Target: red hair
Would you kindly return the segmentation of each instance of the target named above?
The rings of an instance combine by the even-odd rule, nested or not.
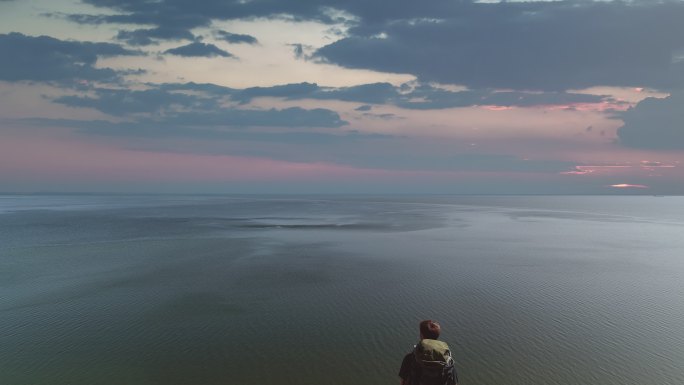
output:
[[[420,322],[420,332],[423,338],[437,340],[439,337],[441,330],[440,324],[436,321],[430,320],[425,320]]]

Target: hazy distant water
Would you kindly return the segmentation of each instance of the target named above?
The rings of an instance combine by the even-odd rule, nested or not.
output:
[[[247,198],[132,196],[0,196],[0,384],[155,384],[166,385],[239,384],[396,384],[399,362],[417,340],[416,323],[423,318],[439,319],[455,354],[462,384],[684,384],[684,197],[351,197]]]

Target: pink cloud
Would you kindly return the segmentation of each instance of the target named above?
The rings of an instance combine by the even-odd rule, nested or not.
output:
[[[491,111],[503,111],[510,110],[514,109],[514,107],[508,106],[488,105],[482,105],[481,108]]]
[[[677,166],[670,164],[666,164],[658,161],[654,161],[642,160],[640,163],[641,167],[645,169],[649,169],[649,170],[657,168],[674,168]]]
[[[634,167],[630,165],[584,165],[582,166],[575,166],[574,170],[563,172],[560,174],[567,175],[584,175],[593,174],[598,172],[625,169],[630,169]]]
[[[582,165],[576,166],[574,170],[563,172],[560,174],[567,175],[585,175],[599,173],[612,173],[629,172],[629,170],[644,171],[653,171],[656,169],[674,169],[676,166],[672,164],[668,164],[656,161],[650,161],[644,160],[636,164],[595,165]]]
[[[622,189],[647,189],[650,187],[649,186],[638,184],[614,184],[607,187]]]

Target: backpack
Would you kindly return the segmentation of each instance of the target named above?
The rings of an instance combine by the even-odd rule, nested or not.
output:
[[[445,342],[429,339],[423,339],[416,346],[413,352],[414,362],[411,369],[410,385],[453,385],[457,383],[457,377],[453,361],[449,347]]]

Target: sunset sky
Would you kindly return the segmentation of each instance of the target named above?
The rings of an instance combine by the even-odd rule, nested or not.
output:
[[[0,192],[344,193],[573,194],[684,194],[684,1],[593,1],[339,0],[0,0]]]

